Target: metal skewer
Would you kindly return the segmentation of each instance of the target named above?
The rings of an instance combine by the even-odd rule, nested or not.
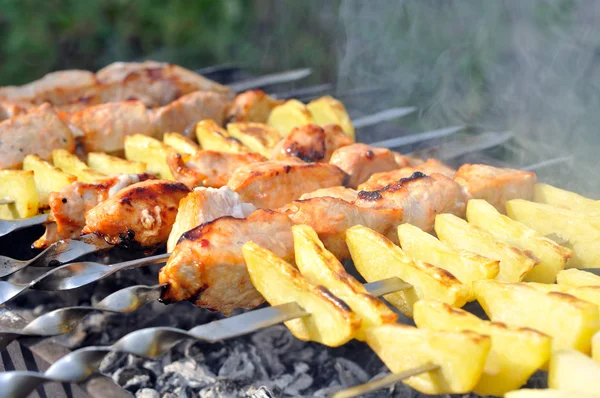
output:
[[[232,90],[238,93],[248,90],[267,86],[282,83],[294,81],[302,79],[312,74],[312,69],[308,68],[303,68],[289,71],[281,72],[265,75],[247,80],[232,83],[228,85]]]
[[[61,240],[51,245],[32,259],[27,261],[19,260],[4,256],[0,256],[0,277],[4,277],[12,274],[28,266],[38,266],[38,267],[62,264],[72,261],[85,255],[94,253],[114,247],[101,238],[93,234],[88,234],[76,239]]]
[[[252,311],[243,314],[197,326],[187,331],[181,329],[165,327],[156,327],[137,330],[124,336],[111,346],[93,346],[76,350],[57,361],[44,373],[25,371],[0,372],[0,398],[12,398],[25,397],[42,383],[54,381],[73,383],[83,382],[97,370],[104,356],[110,352],[124,352],[144,357],[155,357],[161,355],[183,339],[191,338],[207,342],[216,342],[245,335],[280,323],[311,315],[294,302],[284,304]],[[371,294],[379,296],[410,288],[412,287],[396,277],[363,285]]]

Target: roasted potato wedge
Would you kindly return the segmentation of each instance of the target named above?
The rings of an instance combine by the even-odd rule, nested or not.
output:
[[[474,253],[450,247],[419,228],[409,224],[403,224],[398,227],[398,234],[400,243],[402,250],[415,260],[420,260],[431,264],[446,270],[456,277],[461,282],[468,286],[470,290],[469,301],[474,300],[474,294],[472,291],[472,282],[482,279],[493,279],[499,274],[499,261],[487,258]]]
[[[356,338],[364,342],[364,332],[367,328],[387,323],[394,323],[398,316],[381,301],[367,292],[363,285],[345,271],[344,267],[332,253],[327,250],[319,239],[317,233],[309,225],[294,225],[292,231],[294,240],[295,260],[297,266],[304,277],[311,283],[315,285],[322,285],[338,298],[344,301],[362,320],[361,328],[358,332]]]
[[[534,201],[537,202],[565,208],[584,213],[600,213],[600,200],[593,200],[572,192],[564,190],[546,184],[538,183],[534,187]]]
[[[553,337],[553,350],[572,348],[586,353],[590,353],[592,336],[600,327],[600,323],[598,306],[570,295],[562,293],[552,292],[548,293],[537,289],[524,283],[504,283],[493,280],[482,280],[474,283],[474,288],[477,299],[490,319],[495,322],[502,322],[511,325],[532,328]]]
[[[230,136],[239,140],[239,141],[253,152],[259,153],[267,158],[270,158],[272,154],[272,148],[281,140],[281,136],[276,129],[266,124],[258,123],[229,123],[227,126],[227,130]]]
[[[237,139],[229,136],[229,133],[212,120],[204,120],[196,124],[196,133],[197,139],[202,149],[228,153],[246,153],[251,151]]]
[[[170,180],[175,180],[167,163],[167,157],[173,148],[154,138],[140,134],[125,136],[125,155],[126,159],[137,162],[145,163],[147,166],[147,172],[158,175],[161,179]]]
[[[596,362],[589,357],[577,351],[567,349],[553,353],[550,363],[548,377],[548,385],[550,388],[567,391],[579,394],[592,394],[596,396],[600,396],[600,383],[597,382],[600,378],[600,364]]]
[[[123,174],[140,174],[146,172],[147,166],[145,163],[122,159],[117,157],[98,152],[89,152],[87,163],[90,168],[103,174],[110,176],[115,176]]]
[[[52,152],[52,157],[54,166],[60,169],[64,172],[73,175],[80,181],[87,183],[96,183],[111,177],[92,169],[75,155],[64,149],[57,149]]]
[[[547,237],[552,236],[558,237],[560,244],[573,250],[573,256],[566,267],[589,268],[597,267],[600,262],[600,215],[591,215],[555,206],[522,200],[510,200],[506,205],[508,216],[532,228]]]
[[[491,337],[492,345],[483,374],[474,390],[477,394],[485,396],[489,395],[500,396],[509,391],[520,387],[526,383],[528,379],[550,359],[551,349],[551,337],[531,329],[523,328],[482,320],[467,311],[453,308],[444,303],[425,299],[416,303],[414,307],[414,318],[416,325],[420,328],[442,331],[453,331],[458,332],[468,330]]]
[[[295,302],[311,315],[285,322],[285,324],[298,339],[306,341],[314,341],[332,347],[336,347],[344,344],[353,338],[360,327],[361,320],[345,303],[334,296],[326,289],[321,286],[312,285],[302,276],[298,270],[270,251],[259,246],[252,242],[246,242],[242,249],[251,281],[255,287],[272,306],[291,302]]]
[[[580,270],[572,268],[573,269],[564,270],[560,271],[557,276],[557,284],[561,285],[574,286],[600,286],[600,276],[594,274],[590,272]]]
[[[324,96],[308,103],[306,107],[310,113],[315,123],[322,126],[329,124],[336,124],[340,126],[346,135],[355,140],[355,130],[350,118],[342,102],[330,96]]]
[[[405,315],[411,317],[414,303],[423,298],[432,298],[449,304],[455,307],[461,307],[467,302],[469,295],[469,288],[445,270],[421,261],[414,261],[397,246],[381,234],[362,226],[354,226],[346,231],[346,242],[357,271],[369,282],[376,281],[392,277],[397,277],[413,286],[413,288],[400,292],[391,293],[383,297],[396,307]]]
[[[592,357],[595,361],[600,363],[600,332],[597,332],[592,338]]]
[[[367,343],[393,373],[398,373],[429,364],[440,365],[439,369],[406,379],[405,383],[424,394],[460,394],[470,392],[476,385],[482,375],[487,356],[491,347],[491,341],[490,337],[467,331],[461,332],[447,332],[418,329],[410,326],[399,324],[387,324],[367,329],[366,334]]]
[[[165,133],[163,137],[163,142],[172,148],[177,152],[183,155],[192,155],[200,150],[200,146],[190,139],[178,133]]]
[[[579,392],[575,394],[571,391],[560,390],[552,389],[521,389],[506,393],[503,398],[598,398],[598,394],[587,394]]]
[[[51,192],[57,192],[66,186],[76,181],[76,177],[63,171],[49,163],[43,160],[38,155],[28,155],[24,158],[23,165],[23,170],[28,171],[30,170],[34,172],[34,177],[36,188],[38,192],[38,204],[40,208],[44,208],[48,206],[48,197]]]
[[[0,170],[0,199],[12,201],[15,203],[0,205],[0,219],[12,220],[16,219],[32,217],[38,213],[39,203],[39,196],[35,182],[34,171],[12,170]]]
[[[284,137],[288,135],[294,127],[302,126],[308,124],[315,123],[311,114],[305,105],[301,102],[295,99],[290,99],[283,104],[275,107],[271,112],[268,119],[267,124],[272,127],[278,130],[281,136]]]
[[[467,219],[469,223],[489,232],[498,239],[514,247],[532,252],[539,260],[539,264],[524,276],[524,280],[545,283],[554,283],[558,272],[564,268],[568,261],[573,255],[573,251],[556,243],[523,224],[499,213],[494,206],[483,200],[470,200],[467,205]]]
[[[544,292],[555,292],[567,294],[577,298],[597,305],[600,311],[600,286],[584,286],[580,287],[574,286],[551,284],[546,284],[530,282],[526,284]]]
[[[471,225],[458,217],[451,214],[438,214],[435,220],[435,230],[440,240],[445,243],[454,247],[476,253],[488,258],[500,261],[500,270],[496,278],[497,280],[507,282],[517,282],[522,280],[527,273],[531,271],[538,261],[530,252],[520,250],[512,246],[497,239],[493,235],[474,225]]]

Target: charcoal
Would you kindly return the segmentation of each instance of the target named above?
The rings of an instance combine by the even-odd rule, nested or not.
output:
[[[201,388],[207,386],[215,381],[216,376],[205,368],[196,364],[192,361],[185,359],[186,360],[177,361],[165,366],[164,371],[166,374],[170,373],[174,373],[182,376],[189,385],[194,388]]]
[[[358,365],[352,361],[344,358],[337,358],[335,368],[338,373],[340,379],[343,380],[345,385],[349,387],[353,385],[360,384],[367,382],[370,376]]]
[[[149,388],[141,388],[135,393],[135,397],[138,398],[160,398],[160,394],[155,389]]]
[[[129,379],[122,387],[126,390],[133,392],[137,391],[143,388],[150,387],[152,384],[151,377],[148,375],[137,375]]]
[[[127,366],[117,370],[112,377],[115,382],[120,385],[124,387],[128,385],[133,386],[140,384],[140,387],[132,389],[135,391],[140,388],[148,386],[153,383],[151,372],[143,368],[135,366]]]
[[[229,355],[218,372],[218,376],[222,378],[225,377],[234,380],[247,381],[252,380],[255,372],[255,366],[249,359],[247,352],[241,352],[237,349]]]
[[[150,388],[143,388],[139,390],[136,393],[135,397],[138,398],[161,398],[159,393],[155,390]]]
[[[125,366],[127,359],[127,354],[122,353],[118,352],[109,352],[103,359],[101,363],[99,368],[100,372],[105,373],[111,373],[116,371],[117,369]]]
[[[251,386],[246,393],[247,398],[276,398],[276,396],[272,390],[265,386],[262,386],[258,388]]]

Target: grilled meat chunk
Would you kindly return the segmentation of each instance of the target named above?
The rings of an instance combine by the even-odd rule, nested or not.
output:
[[[124,102],[115,102],[103,104],[87,108],[70,116],[68,123],[81,132],[80,140],[86,152],[114,152],[124,149],[124,137],[135,134],[141,134],[155,137],[159,136],[158,131],[151,123],[148,111],[142,102],[136,101],[128,101]]]
[[[47,102],[54,104],[64,104],[72,101],[76,101],[83,96],[88,89],[98,84],[94,73],[82,70],[67,70],[49,73],[37,80],[21,86],[8,86],[0,88],[0,100],[17,101],[21,101],[36,104],[40,104]]]
[[[225,109],[229,102],[229,97],[221,93],[209,91],[197,91],[181,97],[174,101],[160,108],[155,109],[151,115],[151,121],[160,134],[171,132],[183,133],[189,127],[195,126],[196,123],[204,119],[211,119],[221,125],[223,121]]]
[[[237,308],[251,309],[261,304],[264,300],[251,283],[245,264],[241,248],[245,242],[251,241],[273,252],[287,261],[293,263],[294,256],[293,241],[291,230],[293,223],[286,215],[270,210],[257,210],[245,219],[239,219],[231,217],[222,217],[199,226],[184,234],[175,248],[166,265],[161,270],[159,276],[160,283],[169,283],[161,299],[168,301],[191,300],[195,305],[229,314]]]
[[[392,209],[396,208],[403,209],[403,221],[414,225],[428,232],[432,230],[436,215],[442,213],[450,213],[464,218],[466,209],[467,198],[464,193],[461,186],[448,177],[437,173],[427,176],[417,171],[411,177],[400,180],[381,189],[373,191],[360,191],[355,204],[360,207],[382,209]]]
[[[466,193],[469,199],[483,199],[490,203],[500,212],[504,214],[506,213],[505,205],[508,200],[515,199],[519,199],[532,200],[536,176],[535,172],[530,172],[507,168],[500,168],[479,164],[465,164],[458,169],[454,178],[457,183],[464,187]]]
[[[195,189],[180,201],[177,216],[167,242],[167,251],[172,252],[182,234],[200,225],[214,220],[221,217],[228,216],[236,218],[245,218],[257,209],[251,204],[242,202],[238,194],[227,187],[216,188],[208,188],[200,187]]]
[[[169,91],[165,89],[165,84],[167,83],[174,87],[177,95],[178,96],[169,98],[165,97],[160,101],[161,105],[171,102],[181,95],[185,95],[195,91],[211,91],[228,94],[231,92],[230,88],[210,80],[192,71],[177,65],[152,61],[146,61],[144,62],[116,62],[106,66],[96,73],[96,77],[101,84],[106,85],[125,82],[139,76],[142,80],[142,82],[149,90],[157,92],[157,96]]]
[[[386,236],[391,240],[398,243],[397,228],[403,221],[403,210],[399,208],[378,209],[370,208],[362,208],[341,199],[329,197],[321,197],[302,200],[298,200],[284,206],[279,210],[290,217],[295,224],[305,224],[310,226],[316,231],[326,248],[334,254],[338,259],[343,260],[351,257],[345,240],[346,230],[356,225],[362,225],[372,229]]]
[[[334,186],[336,187],[325,188],[319,189],[315,191],[304,194],[300,197],[300,200],[323,197],[331,197],[341,199],[346,201],[352,203],[356,200],[358,196],[358,192],[353,189],[341,186]]]
[[[34,108],[35,106],[27,103],[17,102],[9,102],[5,101],[0,103],[0,121],[4,120],[9,119],[15,116],[24,114]]]
[[[274,107],[283,103],[283,101],[276,100],[266,94],[261,90],[250,90],[237,95],[228,108],[226,115],[226,123],[235,122],[247,122],[266,123],[271,112]]]
[[[49,104],[45,104],[25,114],[16,116],[0,123],[0,169],[20,168],[26,155],[35,154],[45,160],[50,160],[53,149],[65,149],[71,152],[75,151],[75,141],[70,130]]]
[[[255,153],[229,153],[205,150],[201,150],[196,153],[185,160],[183,155],[172,151],[167,158],[167,162],[172,173],[176,180],[183,183],[190,189],[200,186],[219,188],[226,185],[233,174],[239,167],[258,162],[267,161],[264,157]]]
[[[438,173],[444,175],[449,178],[453,178],[456,170],[435,159],[430,159],[419,165],[403,167],[399,169],[386,172],[373,174],[369,179],[358,187],[358,190],[371,191],[379,189],[396,182],[403,178],[408,178],[416,172],[421,172],[426,175],[430,175],[434,173]]]
[[[166,242],[175,220],[180,200],[188,194],[189,190],[182,183],[162,180],[149,180],[129,186],[85,213],[86,224],[82,233],[95,233],[104,237],[106,241],[112,244],[127,246],[134,243],[142,247],[151,247]]]
[[[336,150],[331,157],[330,163],[337,166],[349,175],[350,179],[347,185],[351,188],[355,189],[362,183],[368,179],[372,174],[382,172],[390,171],[398,168],[394,154],[389,149],[379,148],[373,148],[364,144],[351,144],[353,145],[344,146]]]
[[[401,154],[397,152],[392,152],[394,156],[395,161],[398,167],[396,168],[402,168],[407,167],[418,166],[424,163],[424,161],[420,159],[407,156]]]
[[[303,194],[322,188],[343,185],[348,176],[336,166],[326,163],[306,163],[299,160],[290,160],[286,161],[269,161],[249,164],[236,170],[227,184],[230,188],[239,193],[243,201],[254,204],[258,208],[274,209],[297,199]]]
[[[52,192],[49,196],[50,213],[49,218],[50,223],[46,225],[46,231],[43,236],[34,243],[35,248],[41,249],[59,240],[79,237],[85,225],[85,212],[86,212],[115,194],[122,189],[132,184],[154,178],[151,174],[127,174],[116,177],[109,178],[99,183],[93,183],[75,182],[67,186],[59,192]]]
[[[313,124],[309,124],[295,128],[274,147],[272,158],[276,160],[284,160],[293,157],[298,158],[307,162],[329,162],[334,151],[341,147],[351,145],[353,141],[349,136],[345,134],[340,126],[332,124],[321,127]]]

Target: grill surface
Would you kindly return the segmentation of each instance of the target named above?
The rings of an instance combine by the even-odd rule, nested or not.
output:
[[[155,302],[134,313],[123,315],[90,315],[72,334],[52,338],[22,338],[11,343],[1,356],[0,370],[20,370],[45,371],[49,366],[72,349],[84,346],[110,344],[123,335],[139,328],[153,326],[168,326],[188,328],[220,318],[220,315],[193,307],[186,302],[167,306]],[[120,288],[145,283],[156,284],[158,266],[145,269],[126,271],[93,286],[63,293],[28,292],[0,311],[0,329],[22,329],[28,321],[44,312],[64,306],[95,302]],[[483,132],[468,129],[453,136],[408,145],[402,148],[402,152],[440,158],[454,167],[466,162],[523,168],[553,158],[547,154],[531,154],[524,163],[523,146],[515,137],[503,136],[500,144],[484,150],[470,151],[469,147]],[[335,364],[337,376],[346,387],[366,380],[384,369],[380,361],[364,344],[353,342],[339,349],[329,349],[314,344],[295,341],[294,346],[303,355],[325,355],[329,364]],[[41,387],[31,396],[48,397],[107,397],[131,396],[129,392],[115,384],[110,377],[98,376],[81,385],[61,385],[54,383]],[[29,249],[29,244],[41,234],[41,228],[31,228],[0,239],[0,254],[22,259],[33,257],[35,253]],[[402,128],[397,123],[387,122],[362,130],[358,134],[357,141],[368,143],[415,133]],[[329,85],[290,90],[289,85],[280,85],[271,91],[282,93],[280,97],[296,96],[305,100],[328,93]],[[335,94],[345,103],[352,117],[362,116],[353,103],[363,103],[367,95],[378,95],[378,88]],[[212,77],[228,83],[248,76],[236,67],[227,66],[210,71]],[[85,258],[113,263],[139,257],[139,253],[117,250],[113,250],[107,254]],[[256,347],[256,338],[251,336],[225,342],[229,349],[221,348],[231,357],[239,347]],[[537,171],[541,175],[567,175],[572,171],[565,162],[551,163]],[[126,357],[110,354],[114,363],[104,363],[102,370],[119,380],[122,376],[113,365]],[[183,348],[177,348],[167,357],[172,359],[185,358],[191,346],[188,342]],[[259,389],[248,394],[257,397],[268,397],[269,390]],[[281,326],[260,333],[289,334]],[[301,367],[295,371],[300,379],[312,372]],[[310,364],[311,358],[303,358],[300,354],[299,363]],[[316,380],[324,389],[330,380]],[[395,391],[385,391],[379,396],[393,396]],[[349,372],[355,362],[363,368]],[[210,353],[216,347],[203,347]],[[345,371],[340,363],[347,365]],[[361,101],[354,101],[357,95]]]

